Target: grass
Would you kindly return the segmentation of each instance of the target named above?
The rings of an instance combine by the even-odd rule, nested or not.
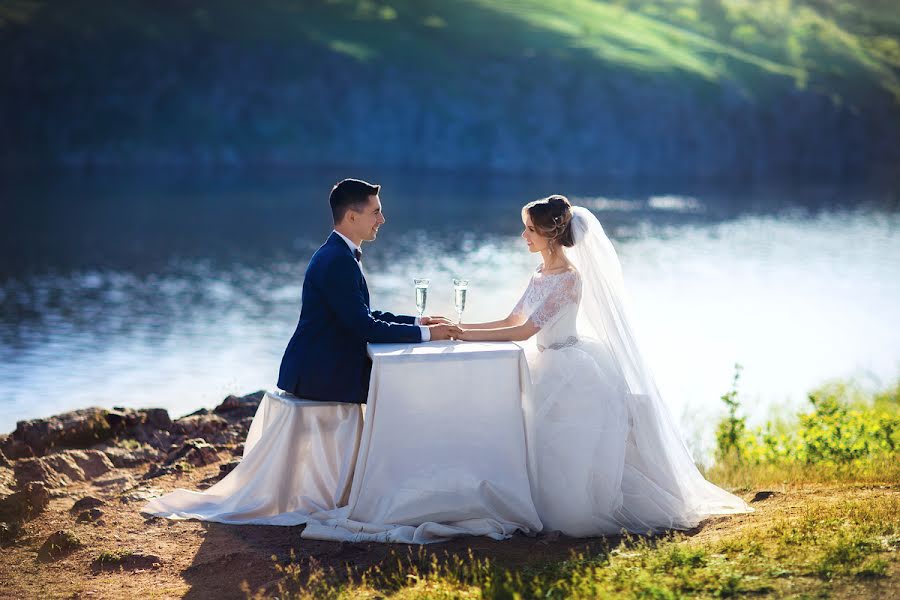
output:
[[[887,481],[900,481],[900,463],[897,459],[900,448],[900,381],[877,393],[868,393],[854,382],[837,381],[828,383],[808,394],[812,410],[801,412],[789,419],[776,419],[759,428],[747,429],[745,417],[741,417],[737,388],[741,370],[737,367],[732,390],[721,397],[728,409],[728,415],[718,425],[716,463],[706,474],[711,479],[725,486],[741,489],[798,481],[866,484]]]
[[[705,471],[707,478],[726,488],[739,491],[776,488],[798,484],[831,484],[867,486],[887,482],[900,481],[900,467],[896,458],[883,457],[855,465],[755,464],[717,463]]]
[[[773,495],[755,504],[757,511],[751,515],[713,519],[698,531],[654,537],[628,536],[609,539],[591,554],[576,554],[565,560],[505,568],[471,552],[461,556],[420,547],[417,551],[397,551],[387,563],[359,572],[350,568],[346,573],[324,570],[314,562],[302,564],[292,558],[276,566],[282,578],[268,594],[279,598],[316,599],[371,598],[628,598],[653,599],[757,597],[826,598],[888,597],[897,594],[900,541],[900,464],[895,447],[883,444],[885,432],[863,427],[853,434],[870,442],[863,452],[838,449],[845,440],[844,420],[881,423],[900,414],[898,384],[876,394],[867,394],[851,382],[833,382],[810,393],[813,410],[781,424],[781,429],[799,442],[778,454],[758,454],[747,440],[765,431],[748,431],[741,420],[737,387],[722,397],[731,410],[720,426],[720,432],[739,431],[737,436],[719,435],[719,461],[706,475],[717,484],[739,491],[771,490]],[[824,429],[820,427],[823,415],[840,416]],[[833,444],[833,452],[809,453],[810,443],[821,450]],[[266,597],[268,593],[245,591],[248,596]],[[810,435],[827,431],[828,437]]]
[[[117,564],[133,555],[133,551],[120,549],[118,550],[107,550],[100,552],[96,558],[96,562],[102,564]]]
[[[797,513],[785,512],[773,518],[748,517],[746,525],[719,536],[690,536],[675,534],[659,538],[628,537],[593,555],[575,555],[564,561],[515,569],[500,568],[488,558],[430,555],[422,551],[410,558],[399,554],[394,562],[359,574],[340,574],[290,563],[279,567],[283,577],[273,595],[282,598],[589,598],[720,598],[770,596],[811,597],[844,596],[842,589],[867,590],[868,597],[878,597],[892,586],[888,573],[900,546],[900,498],[896,484],[892,494],[849,500],[832,495],[806,501]]]

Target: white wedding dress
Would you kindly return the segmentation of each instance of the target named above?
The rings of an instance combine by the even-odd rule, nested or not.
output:
[[[643,362],[625,316],[621,273],[617,258],[598,221],[584,208],[575,208],[575,246],[565,251],[577,269],[550,275],[537,270],[513,313],[531,320],[539,329],[532,344],[525,345],[533,385],[525,406],[532,497],[545,530],[580,537],[619,533],[623,529],[637,533],[693,527],[709,515],[752,511],[743,500],[707,482],[698,471],[670,417]]]

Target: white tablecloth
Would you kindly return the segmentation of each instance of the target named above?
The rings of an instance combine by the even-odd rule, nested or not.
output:
[[[310,520],[302,536],[315,539],[425,543],[462,535],[484,535],[500,540],[518,530],[526,533],[540,531],[541,524],[532,501],[527,465],[522,395],[529,381],[528,369],[522,349],[514,343],[435,342],[424,344],[370,344],[369,351],[373,364],[365,422],[348,504],[331,512],[328,519]]]

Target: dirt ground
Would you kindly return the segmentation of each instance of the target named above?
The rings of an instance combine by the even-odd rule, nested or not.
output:
[[[300,565],[312,562],[344,572],[347,567],[362,569],[394,558],[395,553],[458,554],[490,557],[493,562],[510,567],[568,558],[573,552],[589,552],[616,543],[616,539],[576,539],[548,536],[533,538],[518,536],[502,542],[481,538],[465,538],[424,548],[368,543],[339,543],[300,539],[301,527],[230,525],[192,521],[174,521],[140,514],[144,494],[156,494],[180,487],[194,489],[205,486],[201,481],[219,471],[216,464],[141,482],[146,466],[114,471],[123,481],[99,486],[88,481],[67,486],[64,496],[53,498],[45,511],[27,524],[16,543],[3,549],[0,561],[0,598],[245,598],[240,586],[245,582],[251,590],[272,589],[279,577],[273,558],[286,562],[292,549]],[[753,514],[707,520],[692,535],[710,539],[753,526],[756,522],[805,510],[806,500],[835,492],[820,486],[781,492],[770,498],[753,504],[757,511]],[[53,532],[64,529],[71,530],[85,545],[52,562],[38,560],[39,549]],[[96,559],[103,552],[133,551],[157,557],[157,564],[143,564],[115,569],[104,568]],[[107,501],[97,522],[76,522],[76,515],[69,512],[76,500],[89,495]],[[863,498],[868,494],[885,493],[879,490],[851,489],[845,493]]]

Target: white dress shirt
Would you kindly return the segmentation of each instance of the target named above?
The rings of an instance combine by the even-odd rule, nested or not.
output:
[[[415,325],[420,327],[422,338],[422,342],[426,342],[430,341],[431,337],[429,328],[420,324],[420,318],[415,316]],[[336,230],[334,232],[343,239],[355,256],[357,250],[361,251],[360,247],[344,235]],[[358,261],[358,266],[362,274],[364,274],[361,263]]]

